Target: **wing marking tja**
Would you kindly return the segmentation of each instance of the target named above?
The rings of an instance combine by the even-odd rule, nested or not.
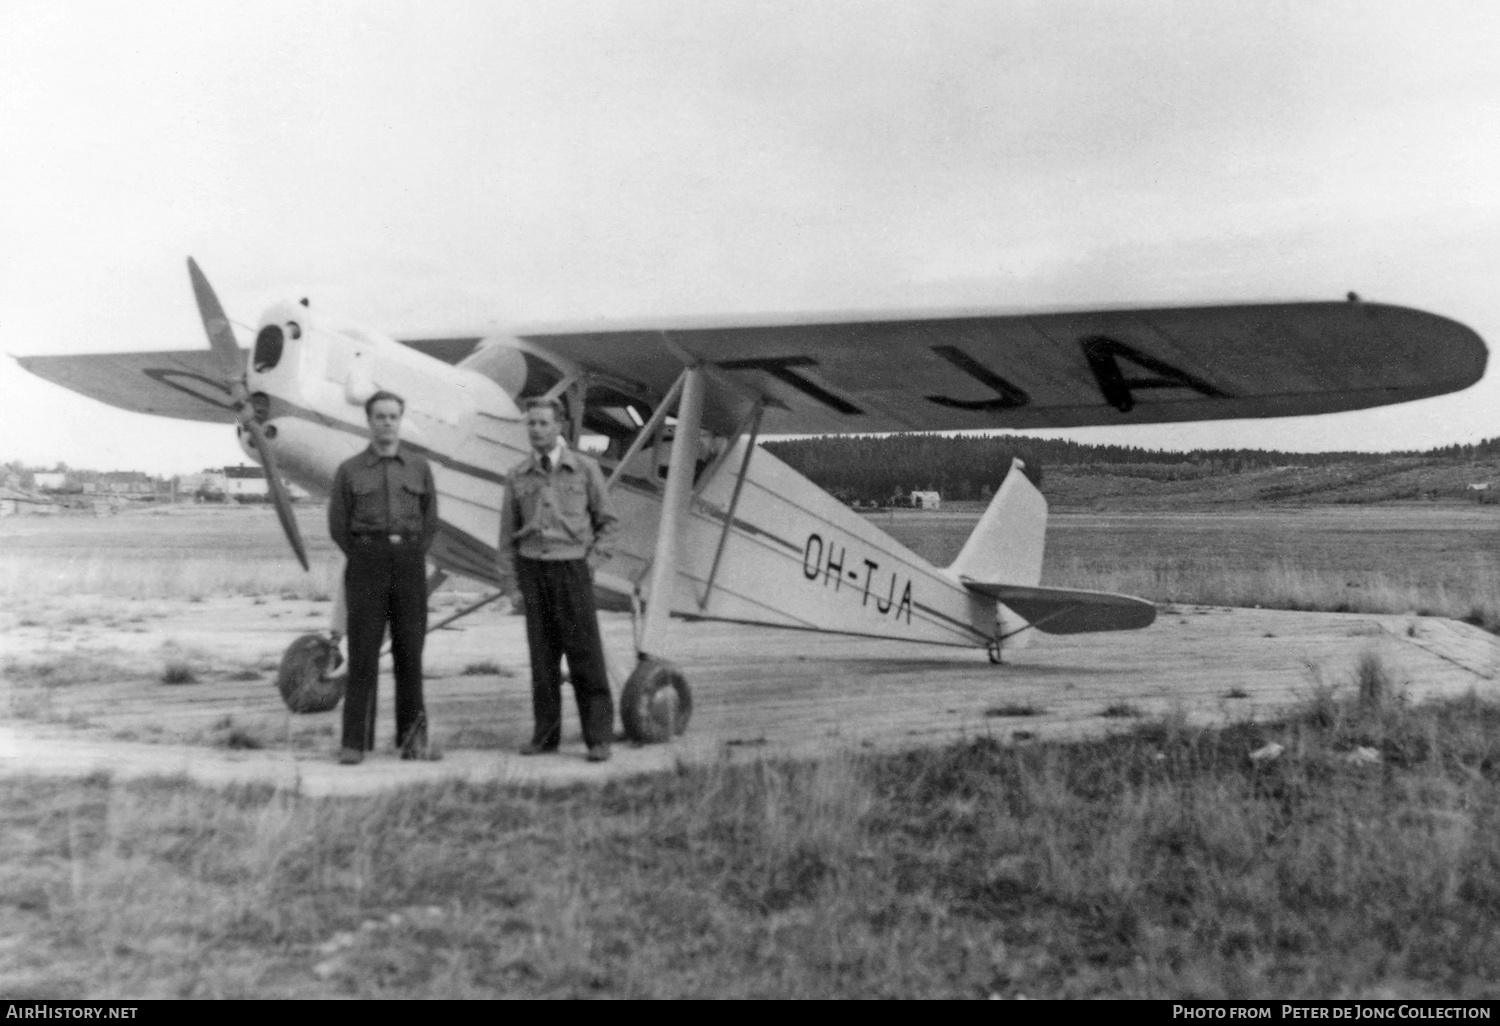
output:
[[[442,528],[430,554],[435,579],[454,572],[496,587],[495,549],[504,472],[528,451],[519,403],[536,395],[561,400],[573,441],[598,453],[622,522],[616,555],[595,577],[602,597],[635,613],[637,662],[621,694],[622,720],[638,740],[662,740],[685,727],[688,692],[680,671],[667,660],[669,617],[695,618],[988,649],[992,658],[1036,632],[1053,633],[1139,629],[1154,621],[1155,606],[1135,597],[1040,585],[1047,502],[1014,464],[953,565],[935,568],[755,444],[761,434],[1062,427],[1304,415],[1364,408],[1454,392],[1480,379],[1488,356],[1483,341],[1463,325],[1423,311],[1363,302],[1311,303],[883,318],[790,318],[778,323],[698,323],[474,334],[397,340],[316,314],[304,303],[280,303],[263,314],[250,347],[240,347],[208,281],[190,259],[190,279],[211,346],[203,350],[18,358],[23,367],[48,380],[120,408],[170,417],[235,424],[244,450],[266,467],[282,526],[304,566],[306,559],[280,476],[325,494],[338,464],[367,444],[362,402],[381,387],[408,400],[404,441],[430,460],[441,499]]]

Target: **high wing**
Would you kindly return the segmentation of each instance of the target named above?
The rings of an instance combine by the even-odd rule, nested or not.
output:
[[[236,423],[232,399],[223,382],[223,369],[218,356],[210,350],[182,350],[176,351],[16,357],[21,367],[58,385],[121,409],[179,419],[220,423]],[[471,352],[480,339],[475,337],[402,340],[403,344],[447,363],[457,363]],[[241,347],[242,362],[248,351]]]
[[[28,371],[71,390],[122,409],[178,419],[223,423],[237,423],[232,399],[224,384],[224,374],[219,355],[209,349],[159,352],[111,353],[84,355],[16,357],[18,363]]]
[[[705,364],[711,373],[705,425],[712,431],[733,431],[757,400],[765,401],[764,433],[819,433],[1088,426],[1301,415],[1367,408],[1457,391],[1480,379],[1488,357],[1484,344],[1471,329],[1443,317],[1398,306],[1346,302],[730,325],[531,331],[519,337],[585,367],[663,395],[686,365]],[[235,419],[217,360],[210,351],[182,351],[17,358],[22,367],[58,384],[123,409],[183,419],[230,423]],[[402,339],[403,344],[448,363],[460,362],[481,343],[480,336]]]
[[[1089,426],[1284,416],[1362,409],[1457,391],[1479,380],[1487,362],[1486,346],[1473,331],[1453,321],[1414,309],[1354,301],[805,323],[527,332],[521,338],[593,370],[663,393],[687,364],[705,364],[713,383],[705,424],[715,431],[730,428],[758,398],[768,403],[761,430],[768,433],[821,433]]]

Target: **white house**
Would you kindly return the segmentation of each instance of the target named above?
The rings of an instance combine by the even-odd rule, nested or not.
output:
[[[927,509],[939,509],[941,505],[941,497],[938,491],[913,491],[909,494],[913,507]]]
[[[223,468],[224,482],[224,491],[230,499],[241,501],[248,499],[260,499],[267,496],[269,490],[263,467],[242,465]]]

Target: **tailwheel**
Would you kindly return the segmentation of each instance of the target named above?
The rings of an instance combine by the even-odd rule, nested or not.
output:
[[[691,692],[681,671],[670,661],[645,657],[639,662],[624,686],[621,696],[621,717],[627,739],[640,744],[664,742],[685,732],[692,710]]]
[[[336,707],[344,695],[347,674],[329,675],[332,668],[330,659],[338,659],[338,649],[328,637],[317,634],[308,634],[298,638],[289,645],[283,656],[277,678],[277,687],[288,709],[295,713],[312,713],[328,711]]]

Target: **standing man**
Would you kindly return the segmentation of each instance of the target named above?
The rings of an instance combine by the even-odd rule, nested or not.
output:
[[[534,732],[522,755],[556,752],[561,739],[561,658],[566,655],[590,762],[609,760],[614,714],[594,600],[592,566],[610,558],[608,545],[617,520],[608,502],[603,476],[595,460],[570,449],[561,438],[562,406],[554,399],[532,399],[526,403],[525,420],[532,453],[509,471],[501,513],[498,560],[501,585],[524,602],[532,673]]]
[[[396,740],[403,759],[434,759],[441,756],[429,746],[423,696],[422,654],[427,624],[425,557],[438,529],[437,498],[430,467],[423,458],[401,447],[399,437],[405,401],[389,391],[378,391],[365,402],[371,445],[339,466],[334,479],[329,507],[329,533],[348,559],[344,574],[348,624],[349,674],[344,701],[341,764],[356,765],[374,748],[379,656],[387,622],[391,632],[396,702]]]

